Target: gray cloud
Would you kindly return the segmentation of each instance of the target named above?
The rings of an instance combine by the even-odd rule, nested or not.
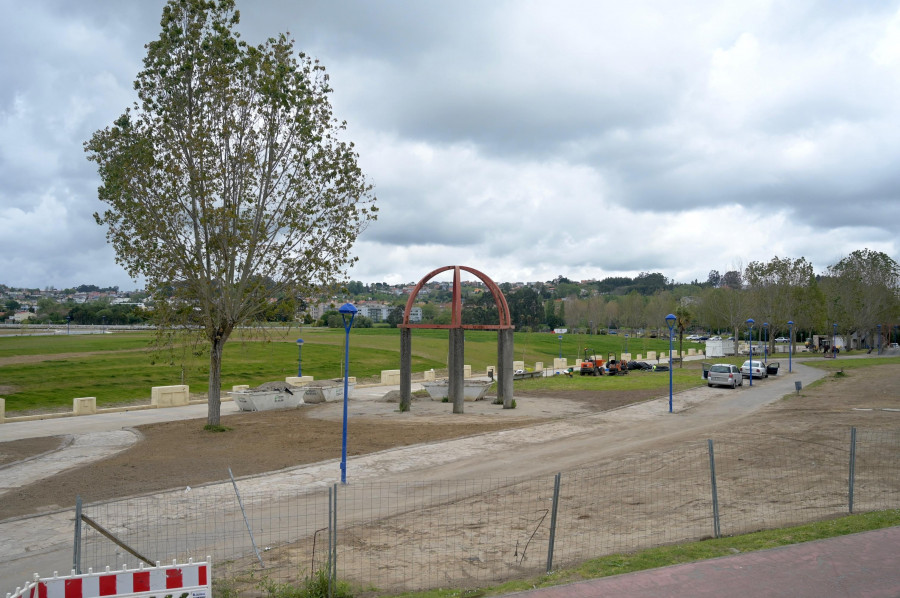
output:
[[[251,44],[290,29],[299,49],[322,60],[332,78],[335,115],[348,121],[347,137],[357,142],[363,167],[375,184],[382,211],[355,248],[361,259],[350,275],[357,279],[410,282],[441,265],[460,263],[475,266],[499,280],[537,280],[562,274],[581,279],[659,270],[673,279],[704,279],[709,271],[778,255],[808,258],[819,270],[857,248],[872,247],[900,260],[896,222],[900,221],[897,165],[900,157],[900,13],[896,4],[774,1],[733,5],[700,0],[630,4],[607,2],[369,2],[364,0],[239,2],[243,37]],[[96,168],[85,160],[81,145],[95,130],[107,126],[135,100],[131,84],[141,65],[145,44],[156,37],[163,0],[142,2],[41,0],[25,4],[0,0],[7,18],[0,25],[0,268],[7,284],[65,286],[84,283],[131,285],[90,215],[99,209]]]

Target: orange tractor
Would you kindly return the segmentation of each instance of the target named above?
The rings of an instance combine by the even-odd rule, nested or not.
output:
[[[621,375],[628,374],[627,362],[623,360],[616,360],[615,353],[609,353],[606,367],[608,375]]]
[[[589,352],[588,348],[584,348],[584,355],[580,365],[580,376],[588,375],[601,376],[603,373],[604,360],[599,356]]]

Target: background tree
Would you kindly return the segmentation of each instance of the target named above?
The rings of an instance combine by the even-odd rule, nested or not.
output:
[[[828,268],[827,275],[822,282],[828,321],[838,323],[839,330],[847,334],[857,333],[861,338],[870,339],[877,324],[895,321],[900,312],[900,266],[885,253],[865,249],[855,251]]]
[[[674,314],[676,317],[675,327],[678,332],[679,342],[679,355],[683,355],[683,337],[684,331],[690,327],[694,315],[691,309],[685,305],[680,305],[675,308]],[[679,367],[683,367],[683,359],[679,359]]]
[[[148,44],[144,65],[135,82],[139,102],[115,121],[113,126],[96,132],[84,146],[91,160],[97,163],[101,181],[99,197],[109,208],[95,219],[107,228],[107,239],[116,249],[117,259],[132,277],[145,277],[149,289],[173,288],[172,296],[157,302],[156,316],[171,321],[193,316],[210,349],[208,425],[219,425],[221,357],[225,344],[236,325],[252,320],[267,307],[269,296],[306,296],[315,285],[333,282],[346,274],[352,244],[375,210],[372,189],[359,169],[354,146],[338,139],[345,126],[334,119],[328,96],[331,90],[323,67],[303,54],[295,54],[292,40],[283,33],[256,47],[246,44],[235,30],[240,18],[232,0],[170,0],[163,10],[159,39]]]

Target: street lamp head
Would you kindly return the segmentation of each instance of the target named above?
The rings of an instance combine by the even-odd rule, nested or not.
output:
[[[747,324],[751,327],[753,326],[755,322],[754,319],[750,318],[749,317],[746,321],[746,325]]]
[[[768,328],[769,324],[766,322],[764,322],[763,325],[764,328]]]
[[[303,339],[297,339],[296,342],[298,345],[302,345],[304,343]]]
[[[795,325],[794,324],[794,322],[792,321],[788,321],[788,325],[791,326]]]
[[[674,326],[677,319],[675,315],[670,313],[665,318],[665,320],[669,329],[671,330]]]
[[[340,306],[339,310],[338,310],[340,314],[354,316],[359,310],[352,304],[348,302]]]

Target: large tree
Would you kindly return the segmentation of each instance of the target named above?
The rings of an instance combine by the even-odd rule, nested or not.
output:
[[[349,252],[358,234],[375,215],[373,190],[359,168],[355,146],[340,139],[345,125],[334,118],[328,96],[331,91],[323,66],[294,49],[292,40],[283,33],[255,47],[243,42],[236,30],[240,18],[232,0],[169,0],[162,13],[160,38],[148,44],[144,65],[135,82],[138,101],[109,127],[96,132],[85,145],[90,160],[96,162],[102,183],[98,196],[108,207],[96,220],[107,227],[107,239],[115,248],[118,260],[134,278],[145,277],[149,289],[166,292],[165,300],[158,300],[156,313],[165,318],[181,317],[193,323],[209,343],[210,356],[208,425],[218,425],[220,416],[220,373],[223,348],[236,325],[256,319],[274,296],[297,297],[319,284],[330,283],[346,275],[346,268],[356,260]]]

